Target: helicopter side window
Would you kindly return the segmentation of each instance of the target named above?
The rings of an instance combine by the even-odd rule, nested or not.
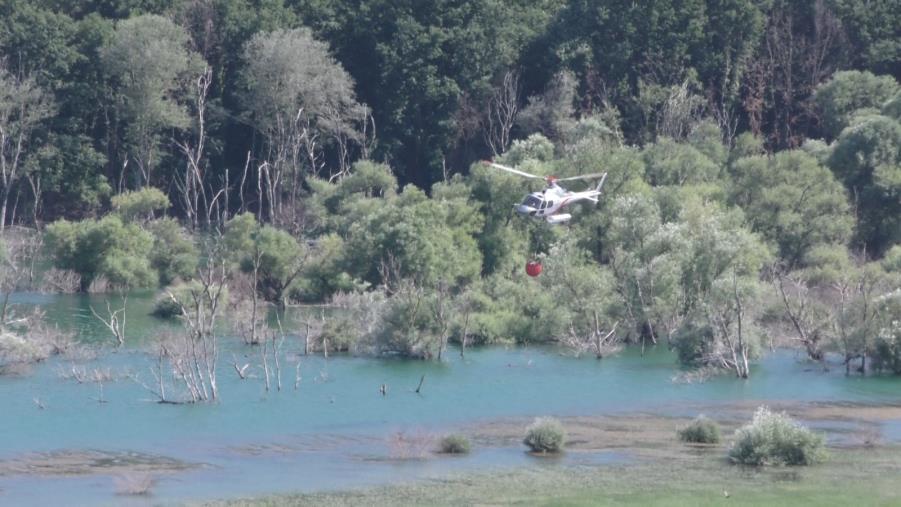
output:
[[[549,201],[548,200],[547,205],[548,208],[552,208],[554,204],[554,202],[553,201]]]
[[[522,204],[529,207],[536,209],[540,209],[542,205],[542,201],[534,196],[530,195],[524,199]]]

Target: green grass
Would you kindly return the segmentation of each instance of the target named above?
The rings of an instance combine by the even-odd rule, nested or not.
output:
[[[585,467],[545,466],[505,472],[460,475],[439,480],[426,480],[391,486],[346,492],[281,496],[228,502],[224,505],[282,506],[295,505],[471,505],[475,504],[572,506],[621,505],[665,505],[669,506],[746,505],[786,506],[807,505],[825,506],[870,505],[878,506],[901,505],[901,446],[871,449],[834,449],[828,462],[810,467],[749,468],[729,464],[720,449],[681,459],[648,462],[632,465]]]

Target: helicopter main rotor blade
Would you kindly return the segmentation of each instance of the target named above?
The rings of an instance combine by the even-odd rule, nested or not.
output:
[[[595,173],[589,174],[569,177],[563,178],[558,178],[557,181],[567,181],[585,179],[589,179],[598,178],[603,176],[607,173]]]
[[[537,179],[546,179],[543,177],[539,176],[528,173],[506,166],[492,162],[488,161],[482,161],[486,165],[528,178]]]

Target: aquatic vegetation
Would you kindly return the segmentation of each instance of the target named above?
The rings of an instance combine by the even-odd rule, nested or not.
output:
[[[548,417],[543,418],[536,418],[534,422],[527,428],[525,437],[523,443],[529,447],[532,452],[541,453],[556,453],[562,451],[566,440],[566,432],[559,420]]]
[[[450,454],[468,454],[472,448],[469,440],[465,435],[459,434],[451,434],[442,439],[439,446],[441,453]]]
[[[715,444],[720,442],[721,436],[719,427],[717,423],[701,414],[688,425],[677,432],[679,439],[684,442],[691,443]]]

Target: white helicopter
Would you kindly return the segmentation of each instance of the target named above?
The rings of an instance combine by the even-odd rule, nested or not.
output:
[[[597,203],[607,175],[606,172],[563,178],[557,178],[553,176],[542,177],[489,161],[483,161],[485,165],[531,179],[544,179],[548,185],[543,191],[533,192],[526,196],[520,204],[513,206],[518,214],[544,220],[551,224],[559,224],[567,222],[572,218],[572,214],[560,212],[568,205],[583,200],[587,200]],[[557,183],[563,181],[593,179],[598,177],[602,178],[596,188],[579,192],[572,192],[561,187]]]

